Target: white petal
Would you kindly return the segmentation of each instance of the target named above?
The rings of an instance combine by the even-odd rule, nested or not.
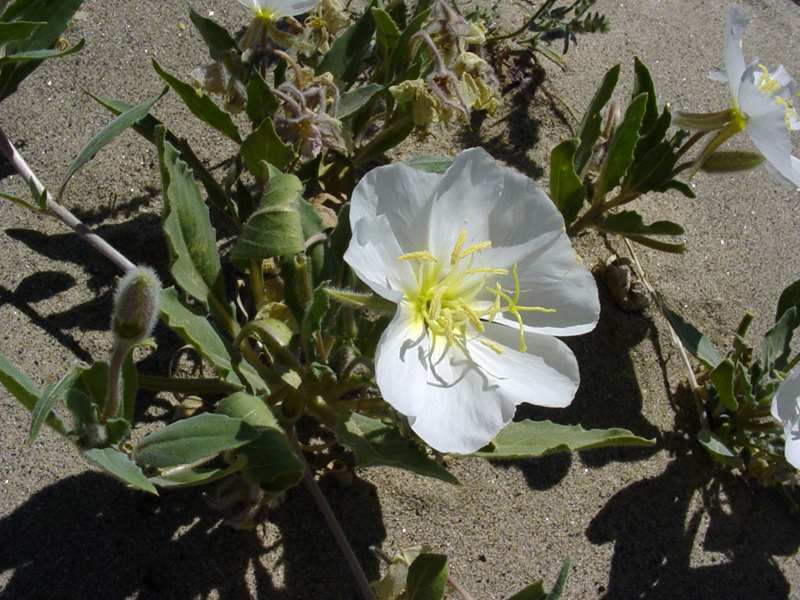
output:
[[[745,62],[742,49],[742,37],[745,29],[750,19],[735,9],[731,9],[728,16],[725,29],[724,40],[724,58],[725,70],[733,96],[737,97],[741,80],[745,70]]]
[[[524,402],[540,406],[562,408],[570,404],[579,386],[580,378],[577,360],[569,347],[555,337],[529,333],[525,333],[526,352],[519,352],[519,331],[505,326],[487,323],[485,336],[507,349],[500,355],[475,339],[468,346],[472,357],[489,376],[496,380],[501,390],[512,403],[519,404]]]
[[[788,462],[796,468],[800,470],[800,418],[795,418],[784,428],[785,446],[785,456]]]
[[[800,161],[797,157],[791,156],[791,170],[785,174],[778,172],[770,163],[766,163],[766,168],[771,175],[782,184],[795,189],[800,189]]]
[[[771,408],[771,413],[776,420],[786,422],[793,420],[800,415],[800,367],[796,367],[786,376],[785,380],[781,383],[773,397]]]
[[[397,260],[403,253],[394,236],[388,220],[384,215],[372,218],[366,216],[352,225],[352,238],[343,259],[352,267],[357,276],[379,295],[394,302],[399,302],[404,290],[410,290],[416,286],[414,275],[409,262]]]
[[[271,4],[274,9],[273,17],[276,18],[291,16],[296,16],[311,11],[317,4],[319,0],[272,0]]]
[[[431,208],[429,237],[427,249],[440,258],[449,258],[461,230],[468,230],[465,247],[490,240],[486,219],[496,205],[502,192],[505,172],[511,170],[501,167],[483,148],[472,148],[459,154],[444,174],[436,188]]]

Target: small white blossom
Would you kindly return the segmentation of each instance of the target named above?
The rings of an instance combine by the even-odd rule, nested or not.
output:
[[[777,420],[784,423],[785,441],[785,456],[788,462],[800,470],[800,367],[795,367],[787,376],[778,389],[773,398],[771,410],[773,417]]]
[[[724,70],[711,73],[711,79],[728,82],[733,97],[734,109],[734,121],[746,130],[753,142],[766,159],[769,171],[781,182],[800,188],[800,160],[791,154],[792,149],[790,131],[800,129],[800,122],[797,111],[797,86],[781,64],[770,70],[756,60],[746,66],[742,48],[742,37],[749,19],[733,8],[727,18],[724,40]]]
[[[385,400],[407,418],[412,429],[429,445],[442,452],[471,453],[485,445],[514,417],[516,405],[524,402],[556,408],[570,405],[579,384],[578,364],[571,350],[553,335],[577,335],[593,330],[599,315],[598,293],[594,279],[575,254],[565,231],[562,217],[543,190],[528,177],[500,165],[482,149],[474,148],[459,155],[443,175],[430,174],[399,164],[376,168],[364,177],[353,192],[350,215],[353,237],[345,258],[357,275],[381,296],[397,304],[396,315],[383,334],[376,353],[376,380]]]

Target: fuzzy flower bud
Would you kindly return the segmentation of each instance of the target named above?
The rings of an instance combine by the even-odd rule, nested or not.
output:
[[[131,344],[135,344],[140,342],[150,335],[158,318],[161,291],[162,287],[159,278],[153,270],[147,267],[138,267],[129,272],[119,281],[114,299],[114,312],[112,318],[111,328],[118,343],[124,341]]]

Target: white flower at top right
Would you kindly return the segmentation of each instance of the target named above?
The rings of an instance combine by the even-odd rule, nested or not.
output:
[[[787,461],[797,469],[800,469],[800,367],[795,367],[786,377],[779,387],[773,398],[771,412],[774,418],[784,424],[785,442],[785,456]]]
[[[713,72],[709,76],[715,80],[728,82],[733,97],[735,120],[741,119],[747,132],[759,151],[766,159],[768,169],[775,178],[785,184],[800,188],[800,159],[792,156],[791,131],[800,129],[797,105],[797,85],[781,64],[770,70],[756,60],[746,66],[742,48],[742,36],[750,19],[735,9],[731,9],[727,19],[724,40],[724,70]]]

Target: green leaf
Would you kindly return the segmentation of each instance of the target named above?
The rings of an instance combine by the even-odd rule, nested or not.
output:
[[[407,583],[408,600],[439,600],[443,598],[448,575],[447,556],[438,554],[426,553],[419,555],[412,563],[409,568]]]
[[[625,175],[634,158],[633,151],[640,137],[639,132],[647,105],[647,95],[641,93],[629,105],[621,123],[618,125],[611,138],[606,156],[600,169],[596,192],[596,197],[602,197],[616,186]]]
[[[373,83],[359,86],[341,95],[336,116],[339,120],[343,121],[352,117],[369,104],[375,97],[384,92],[385,86]]]
[[[371,10],[366,10],[360,18],[337,37],[315,70],[316,77],[330,71],[335,78],[345,82],[345,88],[349,88],[355,81],[361,72],[362,63],[372,39],[376,26],[375,19]]]
[[[536,582],[527,586],[512,596],[507,600],[547,600],[547,594],[544,589],[542,579]]]
[[[698,435],[698,442],[705,447],[714,460],[720,463],[731,467],[740,469],[744,471],[745,469],[744,463],[740,457],[715,434],[707,430],[701,430]]]
[[[430,548],[426,546],[415,546],[415,547],[404,549],[395,555],[385,574],[375,586],[375,593],[378,600],[397,600],[405,591],[407,586],[408,570],[411,563],[421,554],[429,552]]]
[[[634,211],[622,211],[618,213],[608,214],[596,221],[596,226],[599,230],[624,236],[639,235],[663,235],[674,236],[683,235],[685,232],[682,226],[673,222],[667,221],[658,221],[648,225],[645,224],[641,215]]]
[[[155,59],[152,59],[153,67],[162,78],[179,96],[194,115],[204,122],[210,125],[224,135],[236,142],[241,143],[237,127],[229,113],[222,109],[212,100],[208,94],[182,81],[163,70]]]
[[[244,445],[258,437],[258,431],[242,420],[219,414],[203,413],[168,425],[149,434],[138,444],[134,451],[134,457],[137,463],[161,469],[165,469],[181,465],[193,465],[212,458],[221,452],[234,449]]]
[[[558,600],[563,593],[571,566],[571,559],[569,554],[565,559],[560,570],[556,583],[550,593],[547,595],[546,600]]]
[[[398,39],[392,53],[390,62],[391,66],[387,83],[399,83],[398,79],[402,78],[402,74],[407,72],[413,59],[413,55],[409,51],[411,44],[411,38],[416,35],[427,21],[432,9],[424,7],[425,2],[418,2],[416,8],[416,13],[411,20]]]
[[[767,374],[773,368],[783,372],[788,364],[788,359],[791,353],[791,344],[798,311],[797,307],[791,307],[786,311],[772,328],[767,332],[762,340],[758,362],[761,367],[761,373]]]
[[[282,173],[270,166],[270,177],[265,187],[259,208],[249,218],[231,254],[231,260],[237,261],[258,260],[276,256],[289,256],[303,251],[305,239],[302,230],[299,212],[299,200],[303,191],[303,184],[296,176]]]
[[[533,421],[527,420],[509,423],[488,445],[473,454],[488,458],[515,458],[546,455],[555,452],[574,451],[592,448],[615,446],[652,446],[654,441],[639,437],[624,429],[599,429],[585,430],[578,425],[569,426],[557,424],[550,421]]]
[[[250,80],[247,85],[247,90],[246,113],[252,123],[260,123],[265,119],[277,111],[279,107],[279,103],[268,84],[257,70],[253,70]]]
[[[684,320],[682,316],[668,308],[662,296],[657,293],[656,295],[660,306],[663,312],[680,339],[684,347],[707,367],[712,370],[720,363],[722,359],[719,353],[706,336],[689,323]]]
[[[247,461],[241,472],[245,480],[253,484],[259,484],[262,488],[274,492],[282,491],[297,484],[301,480],[305,466],[295,453],[285,433],[279,427],[270,425],[258,425],[259,438],[235,451],[235,457],[245,457]],[[257,408],[254,401],[256,400],[269,411],[260,399],[240,399],[235,402],[230,402],[221,408],[232,414],[238,414],[249,419],[251,423],[266,423],[269,419],[263,409]]]
[[[165,474],[159,476],[151,477],[149,481],[161,487],[168,488],[182,488],[208,484],[228,476],[241,470],[246,463],[246,459],[244,457],[223,468],[218,468],[198,467],[172,470]]]
[[[634,86],[632,94],[632,100],[642,94],[647,94],[647,100],[645,112],[641,124],[641,132],[644,134],[651,130],[656,124],[659,118],[656,93],[652,77],[647,67],[640,61],[638,57],[634,58]]]
[[[70,48],[63,50],[37,50],[17,53],[0,57],[0,66],[18,63],[27,63],[33,61],[42,61],[49,58],[53,58],[62,57],[77,52],[83,48],[85,41],[82,39]]]
[[[301,336],[304,348],[310,349],[314,347],[316,339],[314,335],[321,327],[322,320],[328,311],[330,304],[330,297],[326,290],[331,281],[324,281],[314,290],[311,301],[306,311],[306,315],[301,324]]]
[[[735,367],[733,362],[729,359],[725,359],[718,364],[710,373],[710,380],[718,394],[720,400],[724,406],[735,413],[739,408],[734,391],[734,385]]]
[[[376,26],[376,41],[380,52],[381,60],[387,62],[396,46],[401,33],[391,16],[382,9],[378,8],[372,8],[372,11]]]
[[[679,254],[686,251],[686,247],[685,243],[670,243],[648,237],[641,235],[632,235],[634,234],[626,236],[626,238],[641,245],[663,252]]]
[[[36,438],[47,417],[51,414],[52,409],[56,402],[62,399],[68,391],[76,382],[82,371],[86,369],[85,365],[76,365],[71,369],[56,383],[48,387],[37,401],[32,412],[32,421],[29,435],[25,444],[31,444]]]
[[[570,225],[577,217],[586,197],[586,190],[574,168],[575,156],[579,143],[579,139],[570,139],[562,142],[552,150],[550,161],[550,196],[563,216],[566,226]]]
[[[441,465],[427,456],[426,452],[413,441],[403,436],[395,426],[388,425],[379,420],[364,416],[357,413],[352,413],[348,416],[342,417],[335,427],[335,432],[343,445],[347,446],[355,453],[358,466],[386,465],[405,469],[428,477],[432,477],[456,485],[460,485],[459,481]]]
[[[0,354],[0,384],[26,408],[30,411],[34,411],[41,397],[41,393],[37,386],[23,373],[12,364],[5,355]],[[61,418],[55,412],[50,412],[45,417],[44,422],[62,436],[66,436],[67,429]]]
[[[211,224],[209,212],[198,187],[176,149],[164,138],[165,130],[159,128],[156,140],[162,179],[164,202],[164,221],[163,228],[169,244],[172,261],[171,272],[177,284],[185,291],[201,303],[203,307],[227,324],[233,317],[233,309],[226,301],[224,283],[216,241],[216,233]]]
[[[252,426],[257,428],[270,427],[279,429],[280,427],[274,415],[263,399],[243,392],[237,392],[227,397],[219,402],[216,407],[216,412],[221,414],[240,419]]]
[[[250,170],[256,177],[263,179],[267,177],[269,173],[267,163],[279,169],[286,167],[296,157],[290,145],[284,143],[276,133],[272,120],[267,117],[261,123],[244,141],[241,148],[242,157]]]
[[[252,366],[242,360],[240,353],[221,337],[215,328],[204,315],[200,315],[188,308],[179,296],[173,286],[162,291],[160,314],[165,323],[187,342],[205,359],[212,365],[222,379],[238,387],[246,387],[251,391],[264,390],[266,386]]]
[[[226,29],[214,21],[195,12],[190,6],[190,19],[198,31],[208,47],[211,58],[216,61],[220,60],[221,54],[225,51],[238,49],[237,45],[234,39]]]
[[[0,18],[4,23],[30,21],[43,22],[47,24],[34,30],[31,35],[19,40],[10,42],[5,48],[5,56],[11,56],[17,54],[31,54],[41,50],[51,51],[81,4],[83,0],[17,0],[7,5]],[[0,101],[14,93],[22,81],[39,66],[46,55],[38,59],[4,64],[0,70]],[[82,40],[66,52],[75,51],[84,46]]]
[[[104,449],[95,448],[83,452],[84,456],[124,482],[138,489],[157,495],[159,494],[156,489],[152,484],[144,475],[140,467],[130,460],[130,459],[124,452],[112,447],[102,448]]]
[[[60,199],[68,183],[74,174],[88,162],[93,159],[97,152],[113,140],[121,133],[144,118],[149,112],[152,107],[166,92],[166,88],[158,96],[127,110],[116,117],[109,123],[84,146],[73,161],[63,179],[56,198]]]
[[[26,201],[12,194],[0,192],[0,197],[11,201],[35,213],[42,213],[41,209],[37,206]]]
[[[0,45],[4,45],[13,41],[23,39],[28,37],[39,27],[46,24],[43,22],[13,21],[15,22],[0,22]]]
[[[575,170],[580,176],[590,160],[595,144],[601,133],[603,118],[601,112],[610,99],[617,84],[620,71],[620,64],[611,68],[605,75],[586,111],[578,130],[579,146],[575,154]]]
[[[429,173],[442,174],[449,168],[452,163],[453,159],[449,157],[427,154],[416,155],[405,162],[407,166]]]
[[[781,294],[777,306],[775,319],[776,323],[781,320],[784,314],[790,309],[794,307],[800,311],[800,280],[798,280],[786,287]]]
[[[765,160],[764,156],[759,152],[737,151],[716,151],[705,159],[700,168],[703,172],[711,174],[725,174],[746,171],[753,169],[761,165]]]

